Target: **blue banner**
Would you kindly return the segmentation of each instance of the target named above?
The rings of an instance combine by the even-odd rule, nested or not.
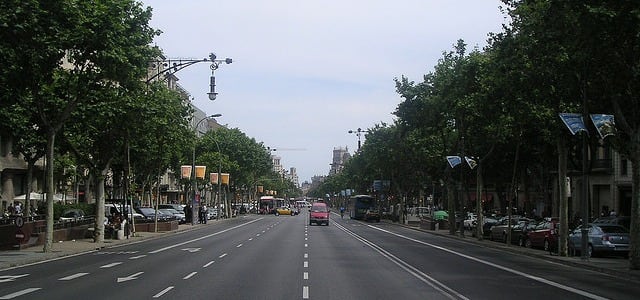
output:
[[[461,158],[458,156],[446,156],[447,160],[451,168],[453,168],[461,163]]]
[[[585,131],[587,134],[588,132],[581,114],[573,113],[560,113],[559,115],[561,119],[573,135],[574,135],[581,131]]]

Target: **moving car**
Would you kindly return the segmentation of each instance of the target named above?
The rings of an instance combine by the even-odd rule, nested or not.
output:
[[[275,215],[293,215],[293,211],[290,208],[286,207],[280,207],[275,210]]]
[[[317,202],[312,204],[312,206],[310,210],[309,225],[311,225],[314,223],[318,225],[324,224],[328,226],[329,224],[329,210],[326,204],[321,202]]]
[[[630,238],[629,231],[624,226],[613,224],[588,224],[588,237],[587,256],[589,257],[604,254],[611,254],[628,255],[630,247]],[[581,249],[582,233],[581,228],[577,228],[569,235],[568,246],[570,253],[580,253]]]

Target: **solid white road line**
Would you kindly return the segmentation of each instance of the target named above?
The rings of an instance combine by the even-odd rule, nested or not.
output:
[[[525,273],[500,265],[474,257],[439,246],[418,240],[371,225],[366,225],[372,228],[392,235],[437,249],[483,264],[505,271],[537,281],[544,284],[550,285],[563,290],[574,293],[583,297],[599,300],[604,300],[609,299],[591,293],[554,282],[550,280]]]

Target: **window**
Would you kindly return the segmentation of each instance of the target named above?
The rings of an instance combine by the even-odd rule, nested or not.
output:
[[[628,176],[628,161],[626,159],[622,159],[620,165],[620,175],[624,176]]]

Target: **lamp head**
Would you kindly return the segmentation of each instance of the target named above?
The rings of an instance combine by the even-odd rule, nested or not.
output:
[[[211,92],[207,93],[208,95],[208,97],[211,101],[216,100],[217,96],[218,93],[216,92]]]

